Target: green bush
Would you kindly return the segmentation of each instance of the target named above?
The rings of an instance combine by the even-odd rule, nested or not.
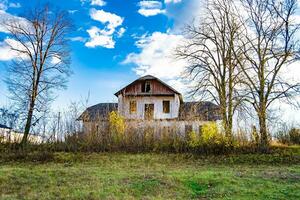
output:
[[[289,132],[290,140],[292,144],[300,144],[300,129],[292,128]]]
[[[277,133],[276,137],[278,140],[280,142],[284,144],[300,144],[300,129],[294,128],[289,129],[291,130],[285,131],[282,130]]]

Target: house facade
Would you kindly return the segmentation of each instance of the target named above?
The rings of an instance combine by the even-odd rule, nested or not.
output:
[[[118,103],[101,103],[90,107],[85,110],[79,118],[79,119],[83,121],[84,129],[86,133],[98,131],[105,126],[107,126],[109,112],[116,111],[126,120],[126,124],[132,128],[142,129],[145,127],[152,127],[158,134],[162,129],[167,130],[173,129],[175,126],[178,131],[178,133],[183,134],[192,130],[198,132],[203,124],[209,121],[216,121],[221,119],[219,113],[219,107],[211,102],[184,102],[181,94],[176,90],[159,79],[151,75],[147,75],[136,80],[115,93],[115,95],[118,99]]]
[[[177,119],[179,116],[179,111],[182,100],[181,94],[174,89],[158,79],[152,76],[145,76],[133,82],[114,94],[118,97],[118,112],[127,119],[142,120],[158,120]]]

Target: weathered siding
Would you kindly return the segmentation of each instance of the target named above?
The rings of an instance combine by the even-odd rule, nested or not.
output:
[[[148,93],[146,94],[156,95],[172,95],[175,93],[172,90],[156,80],[147,80],[145,81],[150,82],[151,87],[151,91]],[[142,85],[144,81],[138,81],[126,87],[123,92],[124,95],[144,95],[145,93],[142,92]]]
[[[167,120],[146,121],[142,120],[126,120],[126,127],[127,133],[132,132],[136,132],[142,134],[149,128],[153,129],[154,133],[157,137],[160,137],[162,133],[163,135],[165,131],[166,130],[170,130],[170,134],[177,134],[178,136],[185,137],[187,133],[186,127],[191,126],[193,131],[198,134],[199,132],[199,127],[208,122],[206,121],[189,121]],[[94,134],[94,133],[102,135],[106,135],[107,133],[109,124],[108,121],[101,121],[97,122],[85,122],[84,125],[84,133],[87,134]]]
[[[144,119],[145,113],[145,104],[154,104],[154,119],[177,119],[178,117],[180,105],[180,99],[179,95],[175,94],[173,95],[175,96],[163,96],[165,97],[159,96],[124,96],[120,94],[118,97],[118,112],[127,119]],[[137,112],[132,114],[130,114],[130,101],[133,101],[134,99],[137,103]],[[163,101],[170,101],[170,113],[164,113],[163,110]]]

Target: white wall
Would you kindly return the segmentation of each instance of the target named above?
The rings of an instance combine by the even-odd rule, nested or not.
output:
[[[179,112],[180,103],[180,99],[178,95],[176,93],[174,97],[168,96],[165,97],[161,96],[144,96],[128,97],[124,97],[120,94],[118,97],[118,112],[127,119],[144,119],[145,104],[154,104],[154,119],[173,119],[178,118]],[[130,101],[131,101],[134,100],[137,102],[137,112],[133,114],[130,114]],[[170,101],[170,113],[164,113],[163,110],[163,101],[166,101]]]
[[[23,137],[23,133],[19,133],[12,130],[4,129],[0,129],[0,138],[1,142],[21,142],[21,141]],[[28,140],[30,143],[39,144],[43,142],[43,140],[41,136],[35,135],[28,135]]]
[[[186,127],[187,125],[192,126],[192,130],[196,132],[195,133],[199,134],[199,127],[208,122],[206,121],[190,121],[168,120],[147,121],[143,120],[127,120],[125,121],[127,129],[128,130],[134,132],[139,132],[143,133],[144,129],[149,127],[153,129],[156,135],[158,136],[162,134],[164,128],[169,128],[173,131],[177,133],[178,137],[179,136],[185,137],[187,132]],[[104,135],[107,134],[108,126],[108,121],[99,121],[95,122],[84,122],[84,133],[87,134],[95,133],[100,133]],[[98,124],[98,128],[99,126],[98,132],[96,131],[96,127]]]

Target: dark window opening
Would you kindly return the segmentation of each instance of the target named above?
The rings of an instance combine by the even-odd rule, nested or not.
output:
[[[144,114],[145,120],[152,120],[154,117],[154,104],[145,104],[145,110]]]
[[[147,93],[151,92],[151,86],[149,81],[146,81],[142,83],[142,92]]]
[[[163,113],[170,113],[170,101],[163,101]]]

